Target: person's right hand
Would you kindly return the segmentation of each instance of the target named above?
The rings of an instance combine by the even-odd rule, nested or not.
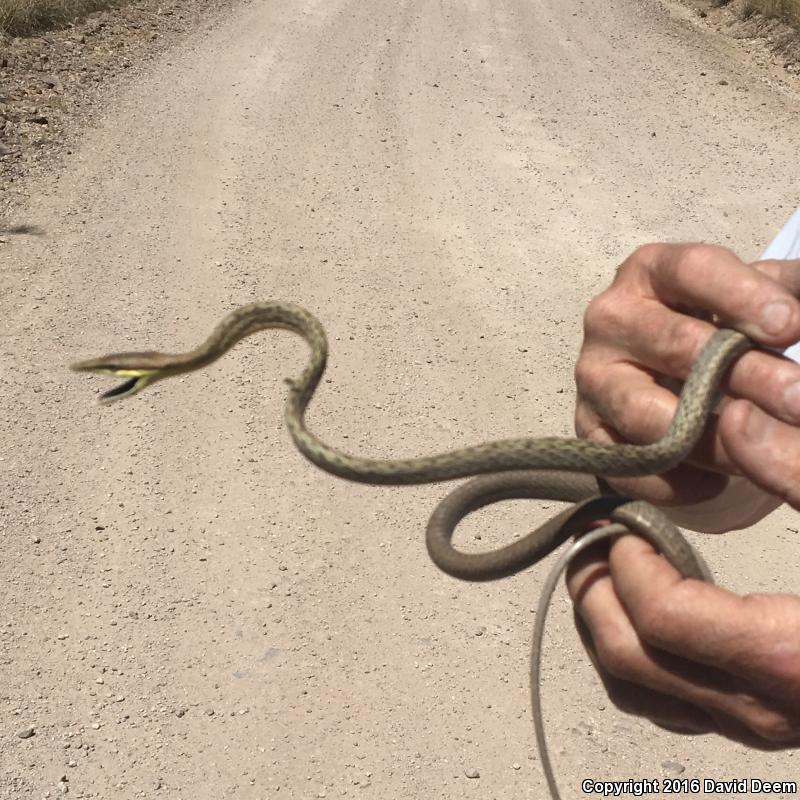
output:
[[[575,419],[578,436],[602,442],[651,443],[664,435],[674,413],[678,398],[659,383],[660,378],[684,379],[715,327],[708,321],[713,317],[721,327],[734,327],[761,344],[782,349],[800,339],[800,261],[766,261],[748,265],[726,249],[716,246],[659,244],[640,247],[619,268],[611,286],[591,302],[584,317],[585,338],[575,372],[578,395]],[[800,365],[755,349],[738,360],[723,383],[724,401],[687,463],[661,476],[608,480],[618,492],[664,506],[678,525],[713,532],[748,527],[785,501],[800,509]]]

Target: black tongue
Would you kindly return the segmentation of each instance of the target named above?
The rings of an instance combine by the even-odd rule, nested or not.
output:
[[[101,395],[101,399],[112,399],[128,392],[133,388],[138,380],[139,379],[135,377],[129,379]]]

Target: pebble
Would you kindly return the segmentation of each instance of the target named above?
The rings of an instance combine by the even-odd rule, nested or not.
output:
[[[35,734],[35,729],[32,727],[27,727],[20,730],[16,733],[16,736],[21,739],[27,739],[33,737]]]
[[[669,772],[675,774],[680,774],[685,772],[685,766],[681,763],[669,760],[666,760],[661,763],[662,767]]]
[[[472,779],[477,779],[481,776],[479,772],[476,768],[473,767],[465,769],[464,773],[467,778]]]

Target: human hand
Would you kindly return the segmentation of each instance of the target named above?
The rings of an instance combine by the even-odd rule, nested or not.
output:
[[[757,595],[741,598],[721,588],[682,578],[648,543],[629,535],[614,542],[606,559],[593,550],[582,554],[569,571],[568,586],[585,625],[585,643],[614,702],[627,711],[645,716],[666,728],[687,732],[716,732],[758,748],[780,748],[800,744],[800,598],[786,595]],[[585,315],[585,340],[576,369],[578,392],[576,427],[579,435],[599,441],[653,442],[663,435],[675,411],[676,397],[657,382],[663,377],[683,380],[714,328],[708,321],[714,315],[764,344],[781,348],[800,338],[800,262],[776,261],[746,265],[725,249],[700,245],[651,245],[637,250],[619,269],[612,286],[592,301]],[[663,505],[677,523],[712,532],[751,525],[784,500],[800,508],[800,375],[799,365],[753,350],[737,361],[723,386],[724,400],[688,463],[664,475],[610,481],[619,492]]]
[[[753,595],[741,597],[716,586],[684,578],[645,541],[633,535],[620,537],[611,547],[608,561],[597,562],[589,550],[577,558],[569,571],[568,587],[591,640],[585,642],[612,701],[624,711],[646,717],[666,729],[685,733],[715,732],[761,750],[800,746],[800,597],[785,595]]]
[[[709,321],[714,314],[725,325],[739,329],[761,344],[780,349],[800,339],[800,261],[768,261],[747,265],[725,248],[706,245],[661,245],[640,247],[620,267],[611,286],[591,302],[584,317],[585,338],[575,372],[578,395],[575,418],[577,435],[597,441],[649,443],[663,436],[678,404],[676,396],[657,382],[662,378],[684,379],[715,327]],[[751,525],[784,501],[800,508],[800,399],[800,365],[761,351],[750,351],[736,363],[723,384],[724,401],[688,462],[663,475],[608,481],[618,492],[672,508],[668,513],[679,524],[712,532]]]

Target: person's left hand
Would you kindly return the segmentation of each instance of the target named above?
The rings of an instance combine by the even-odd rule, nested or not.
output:
[[[614,541],[607,561],[599,560],[595,550],[574,562],[567,581],[570,593],[592,640],[585,642],[613,703],[626,712],[646,717],[666,729],[688,733],[717,732],[733,740],[762,749],[779,749],[800,746],[800,597],[782,594],[738,596],[717,586],[684,578],[644,540],[630,534]]]

